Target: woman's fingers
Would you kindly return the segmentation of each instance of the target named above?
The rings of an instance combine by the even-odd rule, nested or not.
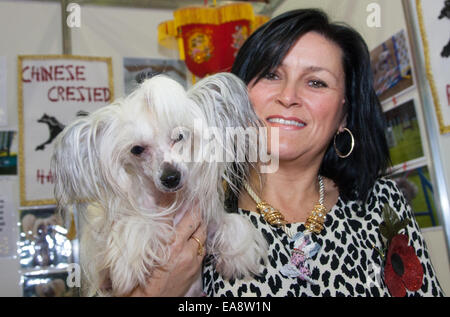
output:
[[[196,230],[191,236],[188,241],[189,244],[191,249],[194,254],[198,259],[202,260],[205,255],[206,247],[205,248],[206,236],[207,236],[206,231],[206,225],[203,223],[201,223]]]

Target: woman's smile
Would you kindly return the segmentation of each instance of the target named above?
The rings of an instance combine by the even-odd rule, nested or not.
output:
[[[266,123],[267,121],[269,125],[273,127],[277,127],[286,130],[298,130],[303,129],[306,125],[306,123],[296,117],[284,117],[280,115],[271,115],[266,118]]]

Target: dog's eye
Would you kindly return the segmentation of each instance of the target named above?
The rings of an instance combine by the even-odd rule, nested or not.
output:
[[[171,139],[171,145],[173,145],[177,143],[183,141],[181,140],[189,139],[189,130],[185,128],[181,127],[176,127],[172,132],[170,137]]]
[[[183,140],[184,137],[182,133],[181,132],[175,140],[175,142],[179,142],[179,141]]]
[[[131,153],[135,155],[139,155],[143,153],[145,149],[144,147],[136,145],[137,146],[133,146],[131,150]]]

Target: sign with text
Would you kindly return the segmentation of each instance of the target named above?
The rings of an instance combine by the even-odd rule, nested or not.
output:
[[[78,117],[87,115],[99,108],[110,103],[113,99],[113,83],[111,58],[101,57],[89,57],[65,55],[18,56],[18,100],[19,122],[19,161],[20,183],[20,198],[22,206],[55,204],[53,190],[54,184],[53,176],[50,170],[50,163],[54,139],[67,125]]]

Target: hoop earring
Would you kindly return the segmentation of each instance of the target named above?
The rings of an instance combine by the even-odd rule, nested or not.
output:
[[[347,158],[352,152],[354,148],[354,137],[350,130],[348,128],[344,128],[344,131],[348,132],[350,134],[351,140],[351,147],[350,151],[346,154],[342,154],[337,148],[336,143],[336,136],[341,133],[339,131],[335,134],[334,139],[334,147],[336,154],[339,158]]]

